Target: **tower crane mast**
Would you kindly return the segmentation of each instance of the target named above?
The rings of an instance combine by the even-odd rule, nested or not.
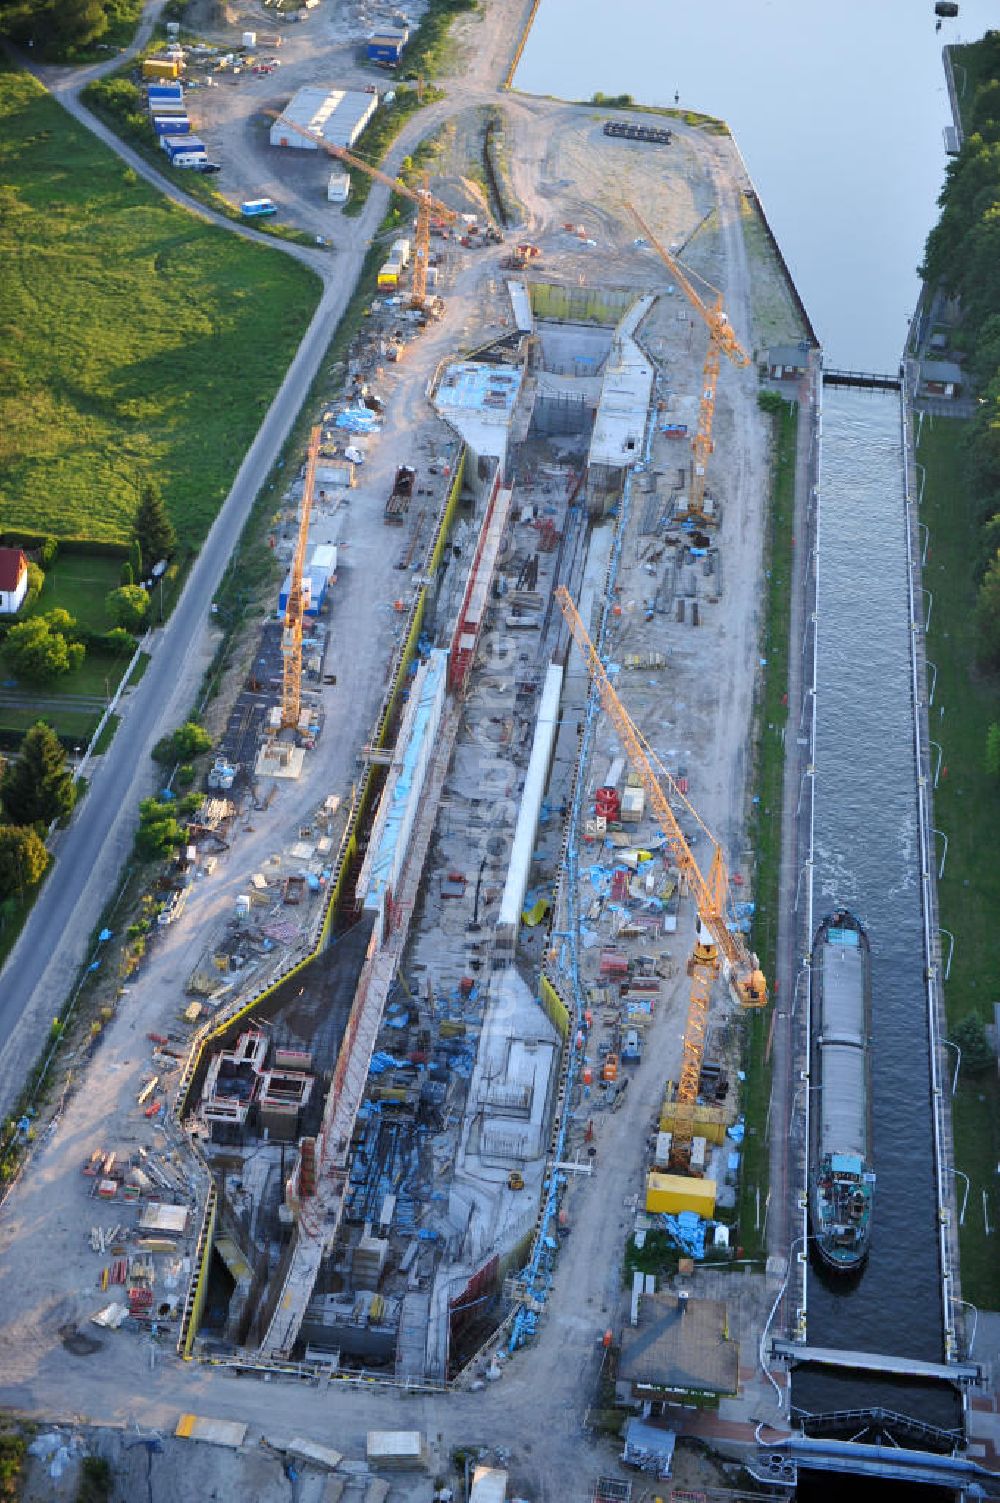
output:
[[[626,710],[610,680],[599,655],[566,588],[560,585],[554,593],[571,633],[583,653],[603,707],[616,732],[632,768],[641,781],[681,877],[695,898],[697,913],[696,941],[688,965],[691,987],[674,1124],[671,1163],[686,1166],[688,1162],[701,1071],[712,981],[722,970],[741,1007],[760,1008],[768,1003],[767,985],[756,956],[746,947],[742,935],[729,927],[729,877],[720,845],[710,834],[712,857],[707,879],[701,872],[670,800],[683,804],[706,829],[696,811],[652,752]]]
[[[705,323],[710,337],[704,365],[697,430],[692,442],[692,475],[688,503],[688,515],[701,523],[712,525],[715,518],[706,514],[705,497],[708,458],[713,450],[713,428],[716,394],[722,353],[739,369],[750,365],[750,358],[740,344],[724,310],[721,292],[713,288],[717,298],[713,306],[706,304],[683,267],[662,245],[634,206],[630,205],[630,211],[647,239],[681,288],[689,302]]]
[[[304,608],[304,571],[317,462],[322,434],[322,427],[318,425],[311,430],[295,552],[293,558],[281,643],[282,661],[282,696],[281,719],[282,728],[295,728],[298,724],[301,706],[302,643]]]

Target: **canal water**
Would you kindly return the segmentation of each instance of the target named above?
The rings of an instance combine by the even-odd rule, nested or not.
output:
[[[826,386],[823,399],[823,461],[819,557],[814,912],[816,923],[838,903],[845,903],[865,922],[871,942],[873,1009],[872,1071],[874,1167],[877,1175],[871,1251],[862,1277],[837,1283],[812,1270],[808,1290],[808,1338],[814,1344],[941,1362],[943,1354],[926,1000],[923,972],[922,915],[909,650],[903,476],[899,399],[896,393],[871,393]],[[911,1413],[944,1429],[957,1421],[951,1393],[878,1381],[870,1385],[873,1406]],[[793,1403],[813,1414],[862,1405],[858,1381],[799,1371],[793,1384]]]
[[[626,92],[643,103],[672,105],[677,91],[681,106],[719,115],[730,123],[831,366],[894,372],[919,290],[916,273],[944,174],[943,126],[952,123],[941,58],[942,44],[974,39],[998,22],[995,0],[961,0],[960,15],[936,32],[932,0],[853,0],[634,0],[543,0],[514,82],[519,89],[571,99]]]

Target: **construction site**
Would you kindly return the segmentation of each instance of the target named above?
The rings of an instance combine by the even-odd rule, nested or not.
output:
[[[371,1379],[426,1402],[454,1387],[472,1404],[542,1342],[565,1270],[573,1269],[583,1348],[595,1351],[594,1391],[608,1375],[599,1353],[650,1320],[701,1322],[682,1362],[664,1334],[659,1373],[616,1378],[635,1425],[628,1465],[666,1477],[685,1394],[710,1411],[738,1397],[777,1270],[726,1282],[738,1250],[743,1016],[768,1002],[768,983],[748,945],[755,867],[746,839],[769,467],[769,420],[757,405],[770,345],[788,347],[806,336],[728,136],[689,126],[625,133],[592,109],[520,103],[507,125],[523,149],[547,135],[540,159],[516,152],[525,223],[509,227],[476,196],[455,196],[467,138],[455,135],[423,187],[395,184],[414,216],[386,236],[386,263],[345,362],[331,369],[298,475],[287,485],[269,538],[283,582],[230,683],[213,764],[155,946],[121,995],[92,1061],[6,1208],[0,1258],[8,1300],[1,1347],[24,1384],[75,1342],[89,1374],[133,1340],[222,1371],[345,1385]],[[655,1236],[669,1246],[669,1279],[623,1272],[623,1256]],[[614,1443],[599,1450],[603,1482],[627,1477]],[[570,1496],[541,1486],[529,1465],[517,1496]]]

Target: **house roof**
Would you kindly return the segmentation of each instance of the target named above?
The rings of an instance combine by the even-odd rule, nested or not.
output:
[[[0,591],[11,592],[16,590],[20,581],[22,574],[27,569],[27,560],[21,548],[12,548],[0,547]]]
[[[964,380],[964,374],[961,366],[954,362],[949,361],[923,360],[921,368],[922,379],[926,382],[937,382],[959,384]]]
[[[618,1372],[621,1380],[645,1389],[734,1394],[738,1388],[738,1345],[728,1337],[727,1307],[723,1301],[690,1298],[683,1301],[673,1294],[657,1293],[640,1298],[638,1328],[624,1328]]]
[[[809,347],[807,343],[778,345],[768,348],[768,363],[773,366],[778,365],[795,368],[805,368],[808,363]]]

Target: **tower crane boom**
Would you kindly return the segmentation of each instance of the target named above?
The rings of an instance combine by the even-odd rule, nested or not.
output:
[[[457,223],[461,215],[431,194],[426,184],[422,189],[414,189],[400,179],[392,177],[347,149],[330,143],[321,135],[290,120],[277,111],[267,109],[264,113],[346,165],[359,171],[416,204],[417,209],[412,286],[412,299],[415,306],[423,306],[426,299],[427,273],[429,260],[430,222],[432,213],[449,224]]]
[[[741,934],[729,927],[729,877],[720,845],[712,838],[712,857],[708,877],[703,876],[665,790],[699,817],[664,767],[653,768],[654,757],[621,701],[566,588],[560,585],[554,593],[571,633],[583,653],[603,707],[616,732],[632,768],[641,781],[680,874],[694,895],[698,916],[696,940],[688,968],[692,983],[683,1046],[682,1064],[677,1096],[671,1163],[687,1165],[701,1072],[712,979],[722,970],[740,1005],[748,1009],[767,1005],[767,986],[756,957],[748,949]]]
[[[282,636],[282,728],[295,728],[298,724],[301,706],[302,643],[304,608],[304,571],[316,469],[322,433],[321,425],[311,429],[296,546],[292,563],[289,589]]]
[[[689,302],[704,322],[709,332],[709,343],[704,365],[697,431],[692,441],[692,475],[687,514],[700,522],[711,525],[716,519],[706,513],[705,498],[708,458],[714,448],[712,436],[717,385],[722,353],[738,368],[746,368],[752,361],[739,342],[724,310],[721,292],[716,289],[715,305],[709,306],[700,295],[684,268],[662,245],[634,206],[629,205],[630,211],[647,239],[681,288]]]

